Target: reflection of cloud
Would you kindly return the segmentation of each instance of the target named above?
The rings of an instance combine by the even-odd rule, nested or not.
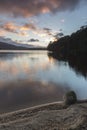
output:
[[[8,72],[5,74],[7,75],[7,73],[8,73],[9,77],[12,73],[12,75],[16,75],[20,72],[19,71],[16,65],[14,64],[15,65],[11,67],[10,65],[9,67],[9,62],[3,62],[5,61],[1,62],[0,63],[0,72],[4,73],[4,72]],[[5,79],[4,78],[4,80],[5,80]]]
[[[20,76],[21,74],[22,78],[28,77],[26,78],[32,78],[32,76],[35,77],[37,72],[39,71],[39,68],[42,68],[43,70],[48,69],[48,60],[50,59],[46,58],[46,60],[44,57],[44,63],[41,61],[43,61],[43,57],[42,53],[41,56],[39,52],[39,54],[35,53],[34,55],[34,53],[32,54],[27,55],[29,54],[24,55],[26,54],[15,54],[17,55],[12,54],[10,55],[9,53],[9,57],[7,54],[6,59],[4,54],[2,58],[1,56],[0,65],[0,74],[1,72],[0,78],[4,81],[8,79],[8,80],[15,79],[13,78],[17,79],[21,77]],[[36,65],[37,63],[38,65],[38,66]],[[39,65],[38,63],[39,61]]]
[[[18,0],[8,0],[10,1],[4,0],[0,0],[0,13],[4,13],[6,14],[8,13],[15,16],[24,16],[26,17],[36,15],[43,13],[47,13],[52,12],[54,13],[58,11],[73,10],[75,9],[80,1],[84,1],[82,0],[46,0],[48,1],[44,0],[28,0],[26,1],[22,0],[24,1]],[[83,0],[85,1],[87,0]]]

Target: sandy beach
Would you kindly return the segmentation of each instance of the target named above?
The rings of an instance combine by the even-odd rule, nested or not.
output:
[[[77,103],[70,106],[66,106],[62,103],[56,102],[54,103],[53,103],[42,105],[37,106],[30,108],[25,109],[12,112],[8,113],[1,114],[0,117],[0,130],[87,130],[87,102]]]

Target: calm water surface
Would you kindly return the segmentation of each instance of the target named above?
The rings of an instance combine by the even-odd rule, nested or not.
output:
[[[40,104],[57,101],[62,101],[65,93],[70,90],[74,90],[76,92],[78,99],[87,99],[87,78],[80,73],[78,73],[70,66],[69,66],[68,62],[60,61],[48,56],[46,51],[35,51],[21,52],[16,51],[12,52],[0,52],[0,113],[2,112],[6,112],[16,110],[22,108],[29,107]]]

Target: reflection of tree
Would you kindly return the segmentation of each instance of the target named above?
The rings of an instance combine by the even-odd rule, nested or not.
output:
[[[87,57],[85,55],[81,56],[83,55],[79,56],[71,56],[73,57],[69,56],[71,57],[65,57],[61,56],[63,57],[57,55],[56,53],[48,53],[48,56],[51,58],[57,59],[59,61],[63,61],[68,62],[69,66],[73,68],[77,74],[81,73],[84,77],[87,77]]]

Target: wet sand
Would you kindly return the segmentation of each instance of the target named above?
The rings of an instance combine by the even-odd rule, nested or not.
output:
[[[62,103],[56,102],[54,103],[53,103],[42,105],[37,106],[30,108],[20,110],[8,113],[1,114],[0,117],[0,130],[87,130],[87,102],[81,102],[74,104],[70,106],[66,106],[61,102]]]

